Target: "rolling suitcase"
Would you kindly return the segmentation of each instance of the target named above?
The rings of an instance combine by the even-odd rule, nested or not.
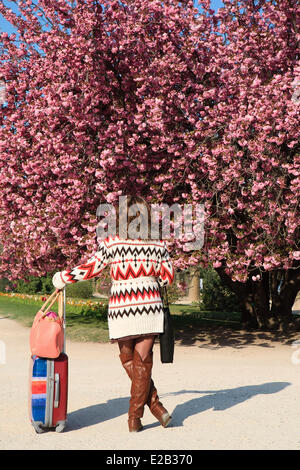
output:
[[[63,352],[55,359],[51,359],[32,355],[30,363],[29,388],[29,413],[31,422],[36,432],[41,433],[50,428],[55,428],[56,432],[61,432],[65,429],[67,421],[68,374],[68,357],[65,352],[65,316],[66,294],[64,287],[62,297],[64,340]]]

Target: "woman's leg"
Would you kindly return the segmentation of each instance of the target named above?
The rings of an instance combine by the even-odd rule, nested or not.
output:
[[[134,348],[139,354],[143,362],[152,351],[154,342],[154,337],[148,336],[150,337],[145,337],[136,339]]]
[[[122,364],[130,379],[132,380],[133,354],[135,346],[141,357],[143,361],[152,350],[154,342],[154,337],[143,337],[143,338],[124,340],[118,340],[118,344],[120,352],[119,356]]]
[[[133,353],[132,370],[131,396],[129,404],[128,418],[129,432],[136,432],[142,429],[141,419],[144,413],[144,407],[148,400],[150,390],[152,363],[153,365],[152,354],[153,354],[152,350],[154,339],[153,337],[142,337],[136,339]]]
[[[119,356],[122,364],[124,368],[130,379],[132,379],[133,356],[134,347],[135,345],[135,341],[134,339],[124,340],[120,339],[122,340],[118,340],[118,344],[120,352]]]
[[[143,361],[152,350],[154,342],[154,337],[149,337],[144,337],[136,339],[122,340],[123,339],[118,340],[118,344],[120,352],[119,356],[122,364],[130,379],[132,380],[132,375],[133,359],[134,349],[136,349]]]
[[[126,354],[130,354],[133,353],[135,339],[131,339],[125,340],[119,339],[118,342],[120,353]]]
[[[142,337],[142,338],[127,340],[120,340],[118,341],[120,352],[120,357],[122,364],[130,379],[133,380],[133,361],[134,351],[136,350],[135,354],[136,358],[135,363],[139,362],[141,366],[146,358],[147,360],[145,366],[149,368],[150,366],[150,387],[148,397],[146,403],[148,405],[151,412],[165,428],[171,420],[171,417],[161,403],[158,396],[155,386],[151,377],[151,373],[153,361],[153,356],[152,352],[154,341],[154,337]],[[135,430],[140,430],[142,427],[140,421],[133,420],[135,421],[130,425],[130,429]],[[135,395],[135,387],[132,387],[131,392]]]
[[[158,420],[162,425],[164,427],[168,426],[172,418],[167,411],[163,406],[159,399],[158,395],[157,390],[151,377],[152,373],[153,357],[153,351],[154,337],[147,338],[142,338],[136,341],[134,350],[138,352],[141,360],[147,362],[150,372],[150,384],[148,397],[146,403],[149,407],[151,412]]]

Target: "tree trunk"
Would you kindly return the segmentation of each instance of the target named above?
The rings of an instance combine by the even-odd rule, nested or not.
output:
[[[225,268],[215,268],[221,279],[226,286],[236,293],[240,300],[242,305],[242,312],[241,320],[244,327],[249,328],[272,329],[288,325],[292,320],[292,308],[300,288],[300,268],[297,269],[266,271],[262,273],[254,272],[250,276],[260,274],[260,281],[254,281],[250,278],[244,283],[233,281],[225,272]]]
[[[199,302],[200,300],[200,274],[199,269],[200,268],[196,267],[194,268],[190,268],[190,275],[189,294],[189,298],[190,302]]]
[[[275,325],[274,321],[271,317],[270,306],[270,300],[269,277],[269,272],[263,272],[260,276],[260,280],[256,281],[251,281],[251,285],[253,294],[254,312],[259,328],[273,328]]]
[[[238,296],[242,305],[241,320],[242,325],[246,328],[257,328],[258,324],[254,308],[254,301],[251,283],[249,279],[244,283],[233,281],[230,276],[226,275],[225,268],[221,267],[220,268],[216,268],[216,270],[222,281],[222,282]]]
[[[272,284],[271,297],[272,301],[271,312],[273,318],[276,318],[280,326],[284,326],[292,321],[292,308],[300,288],[300,274],[299,270],[291,269],[286,271],[280,270],[272,273]]]

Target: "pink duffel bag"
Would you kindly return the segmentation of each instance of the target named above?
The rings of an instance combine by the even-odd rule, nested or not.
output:
[[[64,339],[63,318],[63,294],[62,290],[56,289],[46,301],[36,315],[34,319],[30,334],[30,344],[31,354],[47,358],[57,358],[63,350]],[[50,308],[58,300],[58,315],[54,312],[49,312]],[[48,308],[46,307],[49,302]]]

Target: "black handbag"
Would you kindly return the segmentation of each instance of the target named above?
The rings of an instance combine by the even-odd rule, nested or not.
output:
[[[160,354],[162,363],[173,363],[174,351],[175,342],[174,333],[170,312],[168,301],[166,285],[160,288],[161,297],[163,302],[164,318],[164,332],[159,334],[160,344]]]

